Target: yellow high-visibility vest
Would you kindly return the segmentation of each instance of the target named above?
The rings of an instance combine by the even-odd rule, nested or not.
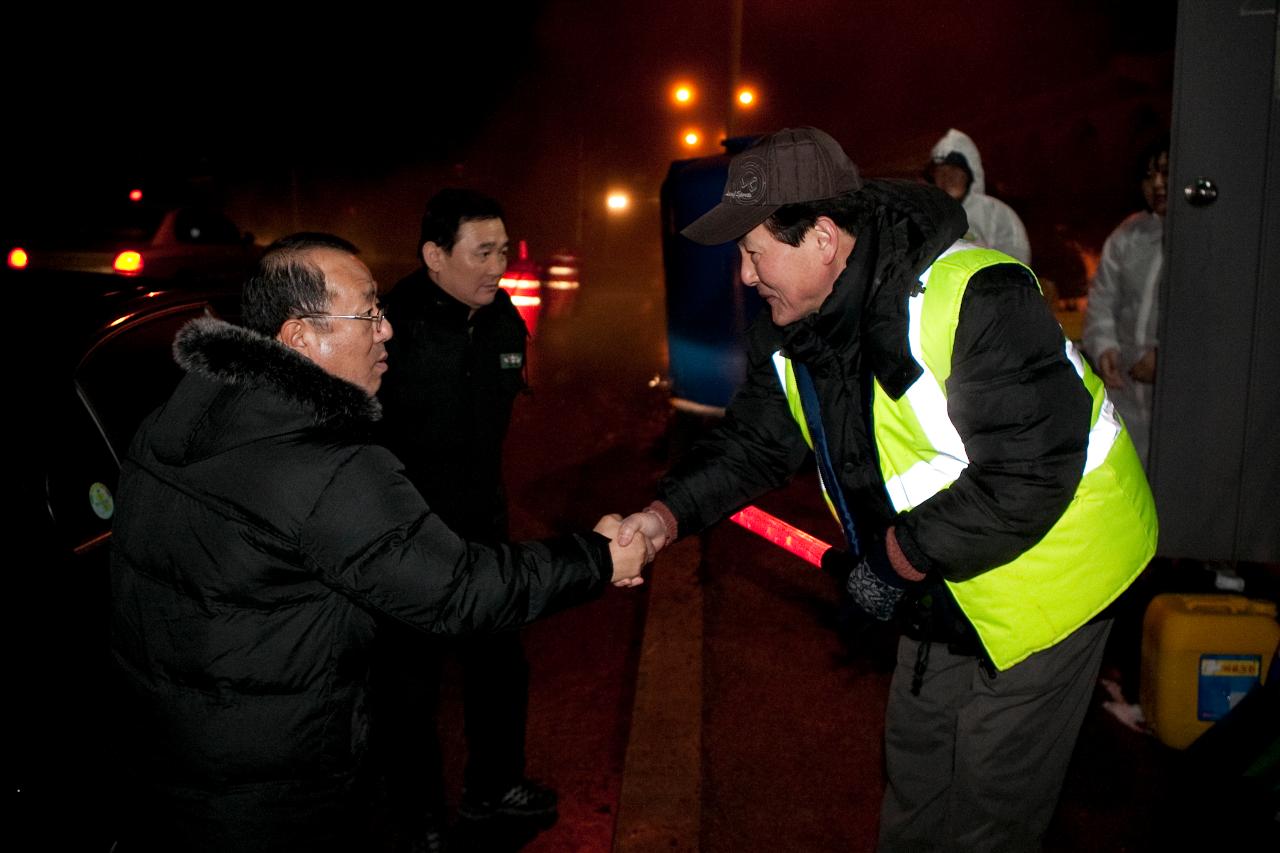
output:
[[[946,581],[957,602],[975,628],[994,666],[1004,670],[1067,637],[1109,605],[1141,572],[1156,550],[1157,524],[1154,501],[1133,444],[1107,397],[1102,383],[1069,340],[1064,340],[1065,351],[1092,399],[1091,427],[1082,479],[1067,509],[1045,536],[1017,558],[964,581]],[[952,348],[964,292],[972,275],[986,266],[1017,261],[999,252],[958,242],[921,275],[923,291],[909,300],[909,342],[912,355],[924,371],[897,401],[875,383],[872,419],[881,472],[890,499],[897,512],[909,512],[955,481],[969,463],[960,435],[948,416],[945,383],[951,371]],[[790,361],[779,352],[773,356],[793,417],[812,447]]]

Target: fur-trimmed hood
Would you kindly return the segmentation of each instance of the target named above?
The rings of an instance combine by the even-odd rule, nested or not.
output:
[[[334,376],[281,343],[246,328],[211,318],[190,321],[178,333],[173,344],[174,359],[189,374],[157,416],[156,454],[174,465],[191,462],[264,435],[308,427],[319,427],[353,435],[362,434],[382,415],[379,402],[354,384]]]

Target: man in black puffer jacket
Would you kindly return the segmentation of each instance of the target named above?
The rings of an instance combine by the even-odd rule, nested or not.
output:
[[[367,847],[358,772],[366,741],[365,690],[376,614],[425,631],[451,633],[511,628],[596,595],[610,579],[629,583],[638,574],[643,549],[624,551],[597,532],[517,545],[477,545],[458,538],[430,511],[391,453],[369,441],[391,328],[377,311],[375,282],[350,245],[327,235],[298,235],[271,246],[244,290],[245,329],[210,319],[193,322],[179,333],[174,354],[188,373],[168,402],[143,424],[122,467],[112,557],[112,646],[121,679],[127,753],[136,780],[124,838],[130,849],[200,851],[352,850]],[[596,531],[615,531],[617,518],[603,519]]]

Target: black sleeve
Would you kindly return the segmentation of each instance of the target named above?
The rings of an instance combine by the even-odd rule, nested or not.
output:
[[[921,571],[935,570],[950,580],[965,580],[1015,558],[1038,542],[1065,511],[1082,477],[1091,418],[1091,398],[1064,351],[1064,335],[1027,270],[1019,265],[1007,264],[986,268],[973,276],[964,296],[954,342],[951,374],[946,383],[949,415],[964,444],[969,463],[957,481],[900,518],[896,534],[905,556]]]
[[[613,572],[607,539],[597,534],[570,535],[539,541],[488,546],[462,540],[439,519],[399,470],[398,461],[384,448],[371,446],[359,450],[339,470],[312,511],[303,529],[301,547],[305,561],[327,584],[360,603],[421,629],[448,634],[519,627],[543,615],[592,598],[604,589]]]
[[[660,484],[658,496],[676,516],[681,536],[695,533],[724,518],[761,495],[784,484],[801,466],[810,450],[789,411],[787,401],[772,360],[773,348],[768,340],[753,336],[746,379],[731,401],[723,421],[676,464]]]

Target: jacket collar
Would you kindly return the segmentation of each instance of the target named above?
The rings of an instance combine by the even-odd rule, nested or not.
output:
[[[394,314],[398,308],[412,315],[425,314],[430,316],[436,321],[452,326],[462,326],[470,322],[478,323],[495,312],[495,308],[505,297],[505,292],[500,288],[493,302],[474,311],[441,288],[430,276],[425,267],[421,267],[398,282],[386,299]]]
[[[875,207],[831,293],[818,312],[782,329],[784,345],[793,357],[812,362],[839,353],[842,358],[858,358],[864,352],[868,366],[886,392],[897,400],[923,371],[909,352],[907,299],[919,288],[918,278],[948,246],[964,235],[968,225],[962,206],[939,189],[910,181],[868,181],[863,190]]]
[[[179,331],[174,342],[174,359],[187,372],[201,375],[216,382],[251,390],[263,390],[292,403],[310,413],[317,425],[339,428],[370,424],[381,417],[381,405],[356,385],[332,375],[278,341],[248,329],[211,318],[200,318],[190,322]]]

